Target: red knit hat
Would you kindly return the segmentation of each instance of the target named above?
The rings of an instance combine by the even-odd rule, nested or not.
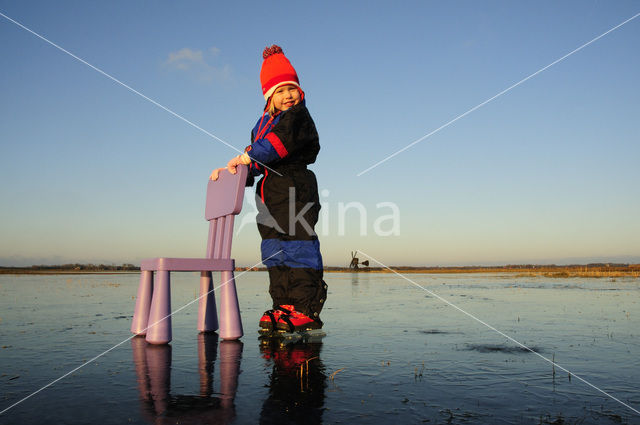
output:
[[[264,60],[260,72],[260,78],[263,94],[267,101],[276,89],[280,86],[287,84],[291,84],[300,88],[299,80],[295,70],[284,54],[281,47],[273,45],[270,47],[266,47],[263,53]]]

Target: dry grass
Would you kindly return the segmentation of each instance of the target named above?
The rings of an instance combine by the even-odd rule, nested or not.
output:
[[[73,275],[96,274],[110,274],[114,275],[127,274],[139,274],[141,271],[115,271],[93,270],[34,270],[26,268],[12,268],[8,267],[6,268],[0,268],[0,274],[14,274],[45,275]]]
[[[623,264],[606,265],[602,264],[591,264],[589,265],[570,265],[566,266],[546,265],[512,265],[504,266],[434,267],[414,267],[392,266],[391,270],[380,267],[361,268],[356,272],[375,273],[389,273],[396,272],[405,274],[414,273],[439,274],[472,273],[506,273],[515,274],[519,277],[536,276],[562,278],[579,277],[602,278],[633,277],[640,278],[640,265],[636,264],[631,265]],[[339,272],[354,271],[345,268],[326,268],[326,272]]]
[[[629,277],[640,278],[640,264],[589,264],[587,265],[569,265],[565,266],[549,265],[521,265],[487,266],[434,267],[423,267],[391,266],[391,270],[381,267],[362,267],[356,271],[350,269],[346,267],[325,267],[325,272],[389,273],[396,272],[406,274],[416,273],[431,274],[504,273],[515,274],[519,277],[536,276],[559,278],[581,277],[598,278],[614,278]],[[140,271],[84,270],[37,269],[26,267],[0,267],[0,274],[87,274],[91,273],[108,274],[119,274],[138,273]],[[250,268],[238,267],[236,271],[250,270],[255,271],[266,271],[266,268]]]
[[[335,376],[340,372],[346,369],[347,368],[340,368],[333,372],[329,377],[330,380],[333,381],[334,381]]]
[[[631,277],[640,278],[640,272],[638,271],[605,270],[588,270],[582,271],[578,270],[576,271],[572,270],[570,271],[529,271],[525,273],[521,273],[517,276],[537,276],[561,278],[576,277],[603,278]]]

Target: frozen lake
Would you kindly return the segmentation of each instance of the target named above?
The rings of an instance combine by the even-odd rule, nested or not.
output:
[[[521,347],[404,279],[391,274],[328,273],[329,296],[322,314],[327,335],[319,344],[261,345],[257,333],[257,320],[270,303],[265,272],[239,274],[237,282],[245,334],[241,342],[219,341],[215,334],[199,335],[196,330],[197,302],[173,316],[173,340],[169,346],[148,346],[142,338],[128,339],[139,275],[0,275],[0,411],[121,342],[116,348],[0,415],[0,424],[66,423],[70,424],[229,423],[247,424],[322,423],[459,423],[470,424],[555,423],[640,424],[639,414]],[[541,354],[635,409],[640,411],[640,279],[610,279],[518,277],[509,275],[445,275],[407,274],[408,278]],[[176,309],[197,297],[199,273],[172,274],[172,309]]]

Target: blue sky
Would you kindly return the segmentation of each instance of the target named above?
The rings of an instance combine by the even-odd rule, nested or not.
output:
[[[634,20],[360,177],[361,171],[639,12],[638,2],[404,2],[400,4],[360,2],[269,3],[199,2],[0,2],[1,12],[240,149],[248,144],[249,133],[263,105],[258,79],[262,48],[273,43],[281,45],[298,72],[321,138],[322,152],[312,168],[317,175],[328,220],[318,229],[326,265],[346,265],[352,250],[360,250],[388,264],[430,265],[605,261],[640,262],[640,130],[640,86],[638,82],[640,18]],[[0,266],[72,262],[136,263],[147,256],[203,256],[208,229],[203,217],[205,184],[211,169],[225,164],[236,152],[0,16],[0,90]],[[259,236],[252,224],[237,233],[232,254],[241,266],[259,263]],[[390,213],[384,202],[398,205],[399,233],[385,237],[374,233],[374,223]],[[359,234],[362,219],[354,208],[344,213],[345,233],[339,235],[340,204],[357,203],[366,208],[365,235]],[[240,220],[253,209],[247,204]]]

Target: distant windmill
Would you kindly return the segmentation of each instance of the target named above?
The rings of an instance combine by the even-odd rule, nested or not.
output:
[[[359,264],[362,264],[364,266],[369,266],[369,262],[370,261],[366,260],[361,263],[359,263],[359,259],[356,256],[358,251],[354,251],[350,253],[352,257],[351,262],[349,266],[350,269],[358,270],[359,268]]]

